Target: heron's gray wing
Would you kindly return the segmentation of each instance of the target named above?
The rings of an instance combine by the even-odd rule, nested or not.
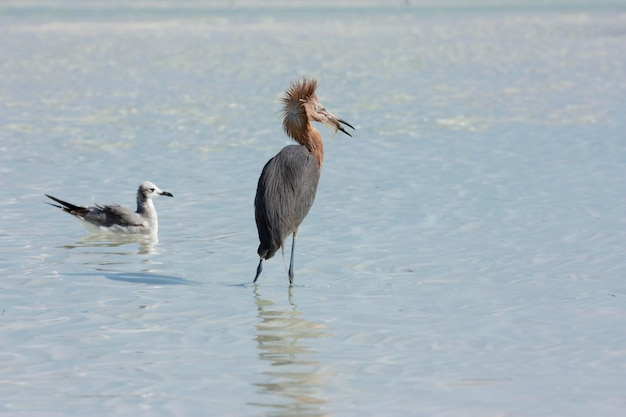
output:
[[[258,251],[260,256],[266,259],[271,258],[282,245],[285,238],[290,234],[295,232],[313,204],[320,175],[320,168],[316,160],[305,147],[298,145],[291,145],[284,148],[266,164],[259,179],[255,201],[255,216],[260,242]]]

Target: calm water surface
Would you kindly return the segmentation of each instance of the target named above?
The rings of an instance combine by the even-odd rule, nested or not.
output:
[[[626,136],[626,9],[618,2],[519,2],[516,7],[460,2],[453,7],[328,6],[319,8],[164,2],[142,2],[140,7],[69,2],[0,4],[0,290],[0,414],[16,416],[195,415],[240,416],[622,416],[626,407]],[[296,254],[295,287],[290,290],[280,254],[266,264],[258,286],[251,285],[257,262],[253,202],[257,178],[266,160],[289,142],[281,130],[279,98],[290,81],[303,75],[319,77],[318,96],[326,107],[358,128],[353,139],[318,126],[325,140],[326,156],[316,202],[300,230]],[[93,202],[133,205],[137,185],[149,179],[175,196],[155,201],[160,215],[159,240],[89,236],[76,220],[45,204],[44,192],[84,205]]]

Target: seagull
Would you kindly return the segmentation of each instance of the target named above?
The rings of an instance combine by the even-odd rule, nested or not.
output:
[[[44,194],[49,198],[60,204],[47,203],[64,211],[78,218],[86,228],[92,232],[107,232],[127,234],[158,234],[158,217],[152,198],[160,195],[173,197],[172,193],[159,189],[153,182],[145,181],[139,187],[137,191],[137,210],[133,211],[117,204],[89,206],[78,206],[64,201],[50,195]]]

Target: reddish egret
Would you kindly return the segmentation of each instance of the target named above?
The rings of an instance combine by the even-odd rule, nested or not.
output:
[[[47,194],[45,195],[61,205],[47,203],[53,206],[57,207],[81,220],[84,226],[95,232],[108,232],[132,234],[156,234],[158,230],[158,217],[152,198],[160,195],[174,197],[170,192],[160,190],[153,182],[146,181],[140,185],[137,191],[137,208],[136,212],[116,204],[108,205],[98,205],[87,207],[74,205]]]
[[[290,285],[293,285],[293,271],[295,239],[300,225],[313,204],[320,175],[324,154],[323,144],[320,133],[311,125],[311,121],[323,123],[350,136],[341,124],[354,129],[350,124],[332,114],[323,107],[316,96],[317,80],[304,77],[303,79],[292,83],[282,99],[283,127],[287,135],[299,144],[286,146],[264,166],[258,184],[255,200],[255,216],[260,243],[257,251],[260,259],[254,280],[256,282],[262,270],[262,260],[272,258],[279,247],[284,251],[284,240],[288,235],[292,234],[292,242],[290,264],[288,273]]]

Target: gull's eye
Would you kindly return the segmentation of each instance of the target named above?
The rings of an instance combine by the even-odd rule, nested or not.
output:
[[[149,190],[151,193],[155,191],[155,188],[150,188]]]

